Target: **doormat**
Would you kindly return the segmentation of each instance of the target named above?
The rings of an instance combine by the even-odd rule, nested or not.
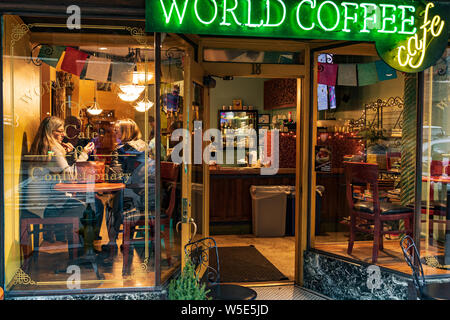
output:
[[[444,261],[444,257],[443,255],[440,255],[436,256],[428,256],[421,259],[423,264],[432,267],[445,270],[450,270],[450,264],[445,265]]]
[[[224,283],[235,282],[253,282],[276,281],[284,281],[289,279],[283,274],[268,260],[253,246],[240,246],[238,247],[218,247],[220,270],[220,282]],[[216,262],[215,251],[212,249],[210,260],[211,266],[216,269]]]

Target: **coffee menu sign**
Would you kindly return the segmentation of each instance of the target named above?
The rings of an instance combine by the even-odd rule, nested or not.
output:
[[[380,57],[393,68],[405,72],[419,72],[433,65],[442,54],[448,43],[449,3],[402,0],[381,1],[359,0],[352,1],[322,0],[147,0],[146,9],[146,31],[195,34],[307,39],[318,39],[375,42]]]

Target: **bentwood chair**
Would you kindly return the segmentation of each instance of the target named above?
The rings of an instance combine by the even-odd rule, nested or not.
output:
[[[214,300],[254,300],[257,296],[257,292],[250,288],[238,285],[220,283],[220,263],[216,241],[212,237],[207,237],[187,244],[184,248],[185,254],[190,258],[194,265],[197,275],[199,275],[203,267],[206,271],[200,281],[207,284],[206,289],[210,291],[206,295]]]
[[[347,253],[351,255],[356,235],[356,231],[373,234],[374,238],[372,258],[372,264],[377,262],[379,250],[383,250],[383,234],[397,234],[401,232],[412,235],[413,227],[413,209],[393,203],[385,202],[380,202],[379,198],[378,177],[378,164],[355,162],[345,162],[346,189],[346,195],[351,219],[350,232],[350,236]],[[353,195],[353,186],[363,186],[370,187],[372,191],[372,201],[363,201],[359,200],[355,201]],[[405,221],[405,230],[384,230],[383,225],[385,222],[403,220]]]
[[[172,242],[170,238],[172,230],[172,218],[176,203],[176,192],[179,173],[179,164],[162,161],[160,165],[161,183],[166,190],[168,190],[168,203],[167,208],[162,208],[160,217],[161,235],[165,249],[167,259],[169,266],[172,263],[171,258]],[[123,250],[123,274],[126,275],[130,273],[131,266],[130,261],[131,254],[130,256],[131,245],[142,241],[142,239],[134,239],[135,232],[145,230],[136,228],[139,226],[143,226],[149,229],[150,235],[150,241],[154,241],[155,223],[155,217],[153,212],[149,212],[148,222],[148,226],[146,226],[145,212],[144,208],[137,208],[137,210],[132,210],[124,215],[123,228],[123,242],[122,246]]]
[[[415,289],[416,289],[417,298],[421,300],[450,300],[450,282],[438,283],[426,283],[425,280],[424,273],[419,253],[412,237],[405,235],[400,241],[400,245],[403,252],[404,257],[407,263],[410,267],[412,271],[412,277]]]

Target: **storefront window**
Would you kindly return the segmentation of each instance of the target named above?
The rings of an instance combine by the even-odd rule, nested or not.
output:
[[[448,221],[449,217],[448,210],[448,185],[450,149],[450,139],[449,135],[450,129],[449,113],[450,89],[450,72],[449,68],[450,58],[450,49],[447,48],[444,54],[435,65],[424,72],[425,85],[423,123],[422,185],[421,232],[420,254],[423,260],[425,274],[450,274],[450,240],[448,234]]]
[[[179,208],[173,205],[179,198],[169,196],[177,187],[179,175],[169,175],[174,166],[168,160],[168,139],[161,139],[161,148],[155,148],[155,59],[152,37],[146,35],[139,26],[95,26],[95,22],[78,34],[47,19],[35,19],[31,17],[3,16],[4,57],[3,68],[5,235],[5,286],[9,292],[78,289],[99,289],[125,287],[151,287],[158,283],[157,274],[167,278],[179,264],[179,253],[175,253],[179,237],[174,230]],[[179,45],[175,55],[167,46],[162,49],[162,71],[161,100],[171,103],[161,103],[161,132],[166,133],[182,111],[172,110],[175,101],[166,95],[184,95],[178,83],[183,82],[183,48]],[[162,236],[160,266],[155,256],[160,244],[155,242],[157,221],[155,215],[157,187],[161,196],[161,230],[170,236]],[[155,161],[160,156],[161,165]],[[156,179],[158,172],[162,183]]]
[[[315,67],[315,84],[312,156],[312,186],[313,238],[311,245],[315,249],[352,259],[403,271],[407,270],[399,243],[400,236],[413,233],[414,208],[416,119],[416,76],[395,71],[371,53],[366,56],[353,54],[345,55],[345,48],[340,48],[339,54],[324,53],[316,54]]]

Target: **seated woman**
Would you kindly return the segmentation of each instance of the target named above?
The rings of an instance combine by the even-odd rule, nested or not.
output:
[[[114,131],[117,144],[113,153],[114,157],[112,162],[117,164],[114,169],[117,176],[121,177],[121,182],[126,183],[126,188],[115,196],[113,202],[113,207],[107,214],[106,221],[108,230],[109,242],[108,246],[102,248],[106,250],[117,252],[117,246],[116,242],[124,216],[129,212],[134,211],[143,211],[144,207],[145,173],[145,152],[148,146],[141,138],[142,136],[138,126],[132,119],[126,119],[115,122]],[[148,156],[148,170],[147,174],[149,178],[149,197],[154,197],[154,161]],[[150,201],[150,210],[153,210],[154,202]]]
[[[68,196],[62,192],[58,192],[54,190],[54,185],[75,176],[75,167],[68,164],[66,157],[67,153],[72,151],[74,148],[72,144],[62,142],[65,136],[64,121],[57,117],[52,116],[44,119],[40,125],[31,147],[32,162],[28,167],[28,178],[25,182],[26,194],[25,204],[26,214],[42,218],[60,216],[66,215],[82,217],[85,207],[84,203]],[[80,161],[88,160],[88,154],[93,151],[94,145],[91,143],[85,146],[78,159]]]

